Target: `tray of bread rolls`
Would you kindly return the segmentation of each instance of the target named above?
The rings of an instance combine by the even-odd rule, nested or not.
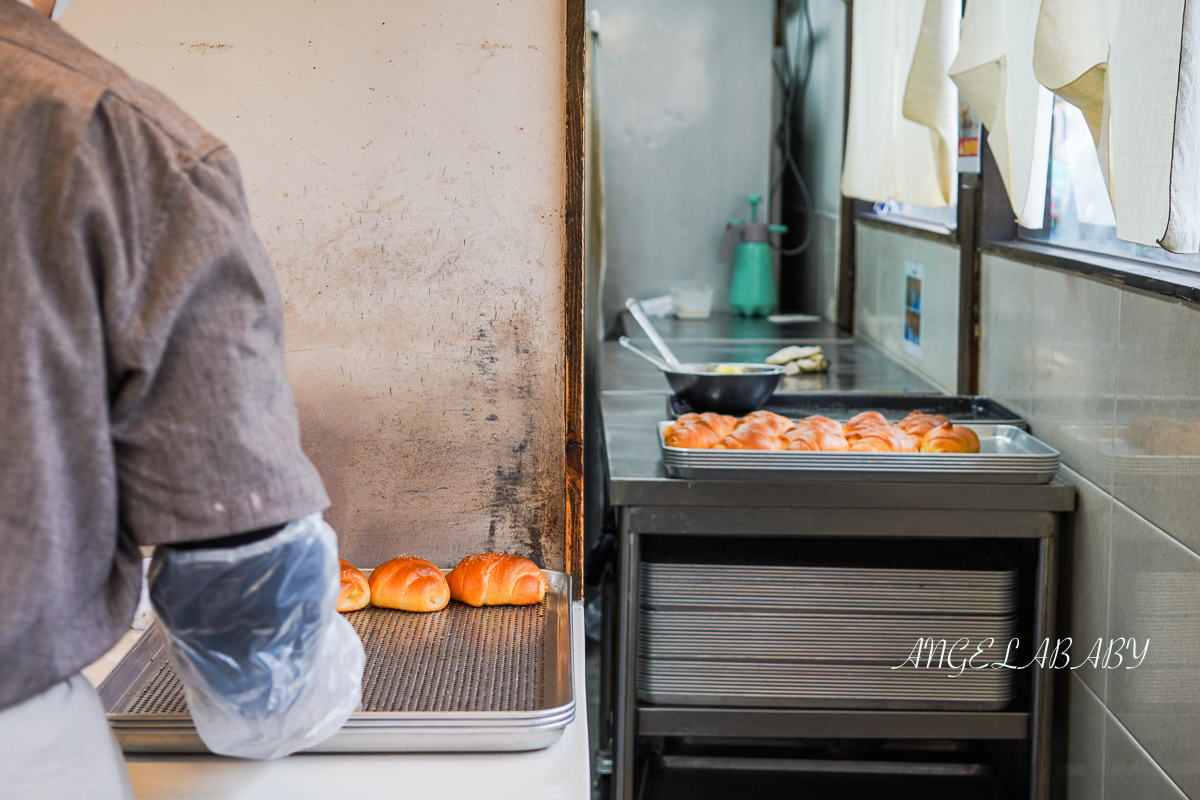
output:
[[[542,569],[546,582],[545,598],[539,604],[474,607],[453,599],[431,614],[369,605],[344,615],[361,637],[366,654],[361,710],[353,713],[339,732],[311,750],[315,752],[412,752],[519,751],[545,748],[557,741],[575,714],[570,623],[570,576]],[[207,752],[189,716],[182,684],[169,662],[167,636],[156,621],[98,689],[115,736],[125,752]]]
[[[768,411],[757,411],[740,418],[710,413],[685,415],[657,424],[663,468],[670,477],[693,479],[866,481],[1041,484],[1052,482],[1060,467],[1060,453],[1018,426],[1003,424],[955,424],[943,416],[916,411],[895,422],[875,411],[863,412],[843,421],[823,416],[811,416],[796,420]]]

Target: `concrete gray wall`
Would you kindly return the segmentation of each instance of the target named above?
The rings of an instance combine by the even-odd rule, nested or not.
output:
[[[717,261],[726,220],[748,214],[744,198],[747,193],[767,194],[770,160],[774,0],[593,0],[587,5],[601,14],[597,75],[603,131],[607,202],[607,275],[603,301],[607,319],[611,321],[627,296],[644,297],[666,294],[672,281],[700,280],[714,287],[716,308],[727,308],[730,266]]]

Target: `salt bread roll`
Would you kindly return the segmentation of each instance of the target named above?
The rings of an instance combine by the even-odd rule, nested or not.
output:
[[[341,587],[336,607],[338,612],[348,612],[363,609],[370,601],[371,593],[368,581],[364,574],[349,562],[343,559],[339,559],[341,571],[340,576]]]
[[[410,555],[401,555],[378,566],[373,572],[369,580],[372,604],[379,607],[418,612],[429,612],[441,610],[448,605],[450,593],[446,578],[438,568],[429,561]]]
[[[733,430],[737,422],[736,417],[711,413],[689,413],[681,416],[671,425],[665,429],[664,435],[667,446],[689,448],[711,448]]]
[[[540,603],[544,598],[546,591],[546,581],[537,565],[529,559],[509,554],[484,553],[466,556],[447,576],[451,598],[475,607],[503,605],[530,605]]]

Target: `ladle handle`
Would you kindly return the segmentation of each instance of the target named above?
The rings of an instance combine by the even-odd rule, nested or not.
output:
[[[620,345],[648,361],[658,368],[663,371],[673,371],[666,363],[637,346],[628,336],[621,336],[618,341]]]
[[[681,364],[651,322],[638,301],[634,298],[628,298],[625,305],[647,335],[652,343],[672,370],[680,370]]]

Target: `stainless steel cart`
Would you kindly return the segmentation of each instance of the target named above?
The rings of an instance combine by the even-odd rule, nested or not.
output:
[[[610,394],[602,398],[609,471],[609,504],[618,510],[620,555],[615,596],[617,611],[612,652],[613,798],[631,800],[634,796],[635,744],[639,737],[734,737],[752,740],[787,738],[946,739],[1023,742],[1029,774],[1028,797],[1034,800],[1049,798],[1052,690],[1052,669],[1030,668],[1028,701],[1002,710],[932,710],[821,708],[752,708],[654,704],[639,700],[637,688],[643,537],[859,537],[1030,540],[1034,554],[1031,579],[1022,590],[1032,617],[1031,634],[1035,640],[1054,639],[1059,539],[1062,516],[1074,508],[1074,487],[1057,481],[1045,485],[955,484],[880,483],[843,481],[686,480],[668,477],[661,464],[655,430],[662,417],[662,397],[645,394]]]

